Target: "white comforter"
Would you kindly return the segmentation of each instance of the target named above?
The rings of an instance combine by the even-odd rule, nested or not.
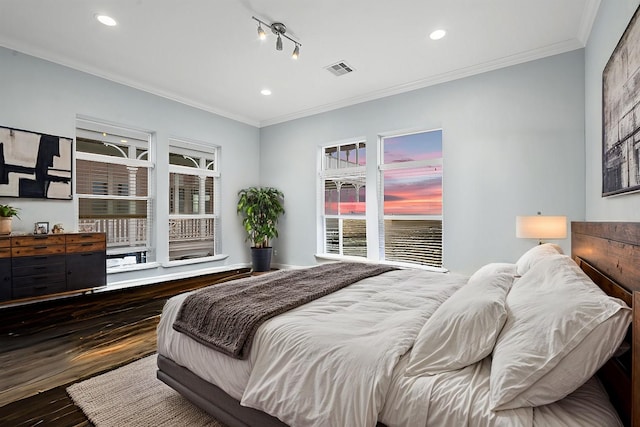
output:
[[[565,415],[563,421],[571,420],[572,416],[565,407],[553,404],[541,412],[532,408],[493,412],[487,409],[490,358],[455,372],[426,377],[405,377],[404,373],[410,348],[422,326],[439,305],[466,282],[466,277],[450,274],[433,273],[417,270],[398,270],[367,279],[265,322],[257,331],[249,360],[233,359],[206,347],[171,328],[180,305],[187,294],[176,296],[167,302],[158,329],[158,352],[219,387],[243,404],[272,414],[291,426],[375,426],[377,419],[390,426],[464,425],[483,426],[555,426],[560,413]],[[617,425],[613,423],[600,423],[602,415],[593,414],[594,426]]]
[[[411,348],[420,329],[435,309],[466,281],[464,277],[455,275],[427,274],[414,270],[399,270],[371,278],[350,287],[347,293],[336,293],[330,305],[313,306],[278,317],[263,325],[253,344],[252,355],[253,368],[241,404],[273,414],[286,423],[295,426],[374,426],[391,383],[393,370],[401,356]]]

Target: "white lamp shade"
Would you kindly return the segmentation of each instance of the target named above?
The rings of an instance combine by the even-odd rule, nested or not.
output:
[[[566,216],[547,216],[538,215],[534,216],[516,216],[516,237],[521,238],[550,239],[563,239],[567,237],[567,223]]]

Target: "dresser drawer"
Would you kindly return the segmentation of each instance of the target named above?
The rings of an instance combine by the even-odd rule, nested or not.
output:
[[[66,281],[63,279],[62,281],[54,282],[49,282],[38,284],[32,286],[18,287],[14,287],[12,291],[12,298],[16,299],[19,298],[23,298],[40,296],[57,293],[64,292],[66,291]]]
[[[65,245],[65,235],[31,235],[29,236],[17,236],[12,238],[12,247],[40,246],[45,245]]]
[[[18,278],[25,277],[44,276],[49,275],[62,274],[64,275],[66,271],[64,258],[60,256],[44,257],[46,258],[52,258],[44,262],[38,264],[36,260],[32,265],[24,264],[26,265],[17,265],[16,261],[22,260],[18,259],[14,260],[14,264],[12,270],[14,281]],[[33,258],[29,259],[33,261]]]
[[[66,235],[66,241],[67,245],[72,244],[80,244],[90,242],[106,242],[106,235],[103,233],[79,233],[81,234]]]
[[[11,244],[11,242],[10,238],[6,238],[6,237],[4,238],[0,238],[0,249],[3,248],[10,248]]]
[[[61,282],[65,284],[65,291],[66,289],[66,276],[64,268],[62,272],[54,273],[49,273],[35,274],[28,276],[17,277],[13,276],[13,288],[14,292],[17,288],[33,287],[44,286],[48,285],[52,283],[56,283]]]
[[[11,256],[11,248],[9,247],[0,247],[0,258],[10,258]]]
[[[44,255],[65,254],[65,246],[61,245],[53,244],[53,245],[43,242],[43,244],[33,246],[17,247],[12,247],[11,252],[13,257],[28,257],[40,255]]]
[[[104,250],[106,249],[106,241],[100,242],[92,242],[74,243],[72,244],[68,243],[66,247],[66,253],[73,253],[90,252]]]
[[[23,257],[17,258],[12,260],[12,265],[14,269],[17,268],[26,267],[28,268],[37,266],[57,264],[65,265],[65,258],[64,254],[56,255],[57,254],[51,255],[45,254],[47,255],[43,255],[28,257]]]

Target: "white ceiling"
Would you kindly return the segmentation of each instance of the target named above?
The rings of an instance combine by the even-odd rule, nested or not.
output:
[[[183,0],[0,0],[0,45],[58,63],[257,126],[264,126],[344,106],[584,47],[601,0]],[[289,57],[295,45],[285,38],[283,52],[275,51],[275,37],[269,30],[267,40],[262,42],[257,39],[257,26],[252,16],[267,22],[284,22],[288,34],[302,43],[300,58],[295,62]],[[324,67],[344,60],[357,71],[340,77],[330,74]],[[117,27],[104,27],[93,18],[96,13],[108,14],[117,20]],[[437,42],[429,39],[428,34],[437,27],[447,30],[447,37]],[[262,88],[270,88],[273,94],[267,97],[260,94]]]

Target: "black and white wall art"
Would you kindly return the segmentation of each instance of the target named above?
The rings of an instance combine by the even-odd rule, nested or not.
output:
[[[602,195],[606,196],[640,190],[640,21],[638,8],[618,43],[603,71],[603,139],[602,168],[603,178]]]
[[[68,138],[4,127],[0,127],[0,197],[42,198],[51,199],[72,199],[72,138]]]

